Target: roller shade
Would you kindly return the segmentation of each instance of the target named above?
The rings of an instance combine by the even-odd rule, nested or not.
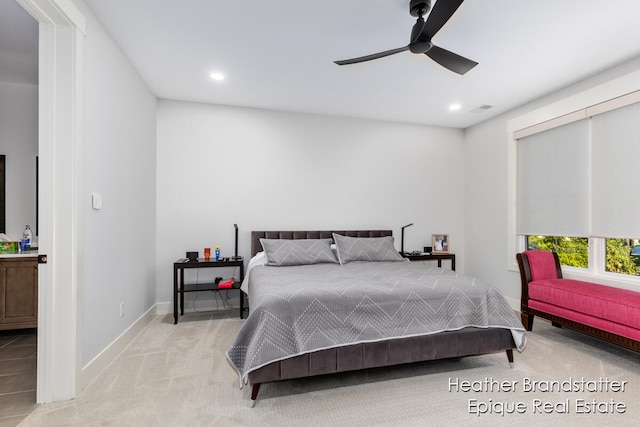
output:
[[[521,138],[517,141],[517,233],[525,235],[553,235],[583,237],[589,235],[589,121],[584,119]]]
[[[599,237],[624,238],[640,238],[640,104],[637,103],[596,115],[592,119],[592,235]]]

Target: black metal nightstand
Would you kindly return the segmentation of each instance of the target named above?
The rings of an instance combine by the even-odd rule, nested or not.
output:
[[[235,259],[222,259],[218,261],[214,259],[206,260],[201,258],[196,261],[190,261],[187,259],[181,259],[174,262],[173,298],[174,308],[174,324],[178,324],[178,295],[180,306],[180,315],[184,315],[184,294],[189,292],[212,291],[219,291],[231,289],[235,289],[239,290],[244,278],[244,261],[242,257]],[[184,270],[195,268],[221,268],[223,267],[239,267],[239,280],[236,279],[231,288],[219,288],[216,282],[192,284],[184,284]],[[244,295],[240,289],[240,318],[243,319],[244,303]]]

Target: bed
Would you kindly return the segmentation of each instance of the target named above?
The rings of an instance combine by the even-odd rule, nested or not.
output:
[[[400,256],[394,246],[391,230],[349,230],[345,231],[252,231],[251,236],[251,259],[242,289],[248,296],[251,310],[227,354],[227,359],[238,374],[241,387],[248,383],[252,385],[251,402],[255,403],[261,384],[305,377],[424,361],[484,354],[505,351],[509,362],[513,364],[513,348],[522,351],[526,343],[523,326],[509,305],[496,289],[470,277],[425,263],[408,261]]]

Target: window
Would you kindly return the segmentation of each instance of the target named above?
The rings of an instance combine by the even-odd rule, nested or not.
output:
[[[548,236],[527,236],[527,250],[549,250],[557,253],[561,265],[583,268],[588,268],[588,238],[584,237]]]
[[[557,252],[562,265],[583,268],[589,274],[616,273],[640,284],[640,223],[637,216],[640,211],[640,170],[637,166],[637,160],[640,156],[640,86],[636,78],[627,89],[609,87],[601,92],[595,89],[549,107],[518,118],[509,122],[510,142],[508,150],[509,162],[509,260],[511,269],[515,253],[524,249],[543,249]],[[611,91],[611,97],[607,98],[607,90]],[[640,78],[640,71],[635,76]]]
[[[610,272],[631,275],[640,276],[640,239],[606,239],[606,262],[605,271]]]

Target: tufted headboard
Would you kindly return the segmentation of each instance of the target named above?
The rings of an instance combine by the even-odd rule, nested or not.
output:
[[[332,238],[332,233],[340,234],[345,236],[354,237],[383,237],[392,235],[392,230],[360,230],[338,231],[323,231],[313,230],[309,231],[302,230],[298,231],[251,231],[251,255],[252,257],[257,253],[263,250],[260,241],[261,238],[274,239],[309,239]]]

